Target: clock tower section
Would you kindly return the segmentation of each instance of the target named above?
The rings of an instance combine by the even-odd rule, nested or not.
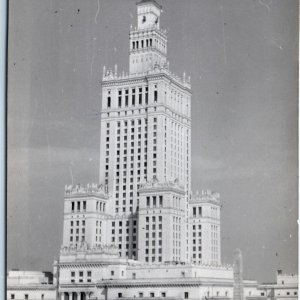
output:
[[[166,57],[167,53],[167,38],[165,32],[160,29],[160,19],[161,7],[155,0],[143,0],[137,3],[137,27],[131,28],[130,35],[130,44],[129,67],[130,74],[140,73],[144,73],[154,68],[155,65],[163,66],[167,61]]]

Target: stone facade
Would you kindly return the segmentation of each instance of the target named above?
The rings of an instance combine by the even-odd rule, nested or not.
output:
[[[7,277],[7,289],[6,293],[7,299],[18,300],[56,300],[56,289],[52,282],[52,273],[48,272],[30,271],[9,271]]]

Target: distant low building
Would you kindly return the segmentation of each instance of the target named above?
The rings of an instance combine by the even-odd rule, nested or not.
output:
[[[287,300],[291,300],[298,299],[298,275],[296,274],[284,274],[283,275],[282,270],[278,270],[277,273],[277,278],[276,283],[268,283],[262,284],[258,286],[258,289],[260,293],[260,300],[263,297],[268,300],[278,300],[282,299]],[[252,299],[254,298],[250,296],[252,295],[248,295],[247,299]]]
[[[55,299],[56,295],[55,287],[53,284],[53,278],[52,273],[48,272],[30,271],[18,271],[14,270],[8,272],[7,279],[7,299],[22,300],[50,300]]]

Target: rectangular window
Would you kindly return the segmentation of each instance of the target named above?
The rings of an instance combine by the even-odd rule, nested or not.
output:
[[[189,294],[190,293],[186,292],[184,294],[184,299],[188,299],[189,298]]]
[[[162,207],[163,205],[163,196],[159,196],[159,206]]]
[[[11,294],[11,299],[15,299],[15,294]]]
[[[153,207],[156,207],[156,196],[153,196]]]
[[[132,89],[132,104],[134,107],[135,103],[135,89]]]
[[[148,87],[146,87],[145,100],[146,106],[148,103]]]
[[[26,294],[24,295],[25,299],[29,299],[29,298],[28,294]]]
[[[86,201],[83,201],[83,210],[86,210]]]
[[[119,90],[118,103],[118,107],[121,108],[122,104],[121,90],[120,92]]]
[[[195,218],[196,214],[196,207],[193,207],[193,215]]]
[[[107,107],[110,108],[111,106],[111,97],[109,97],[111,96],[107,97]]]

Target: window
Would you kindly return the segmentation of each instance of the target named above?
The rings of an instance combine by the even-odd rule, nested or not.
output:
[[[154,91],[154,102],[157,102],[157,91]]]
[[[114,271],[111,271],[111,276],[114,276]]]
[[[161,196],[159,196],[159,206],[162,207],[163,205],[163,197]]]
[[[190,293],[186,292],[184,294],[184,299],[188,299],[189,298],[189,294]]]
[[[161,295],[161,297],[166,297],[166,293],[164,292],[162,292]]]
[[[196,216],[196,207],[193,207],[193,216]]]
[[[75,271],[71,271],[71,277],[75,277]]]
[[[135,89],[132,89],[132,105],[135,106]]]
[[[118,293],[118,298],[122,298],[122,293]]]
[[[139,298],[143,298],[143,292],[139,292]]]
[[[83,271],[79,271],[79,276],[82,277],[83,277]]]
[[[151,298],[154,298],[155,296],[154,292],[151,292],[150,295]]]
[[[91,271],[87,271],[87,276],[90,277],[91,277],[92,273]]]
[[[107,97],[107,107],[110,108],[111,106],[111,97],[109,97],[111,96]]]
[[[15,299],[15,294],[11,294],[11,299]]]
[[[25,299],[29,299],[28,294],[26,294],[24,295]]]
[[[44,299],[44,294],[41,294],[41,299]]]
[[[148,103],[148,87],[146,87],[145,100],[146,106]],[[151,41],[151,40],[150,39],[150,41]]]

